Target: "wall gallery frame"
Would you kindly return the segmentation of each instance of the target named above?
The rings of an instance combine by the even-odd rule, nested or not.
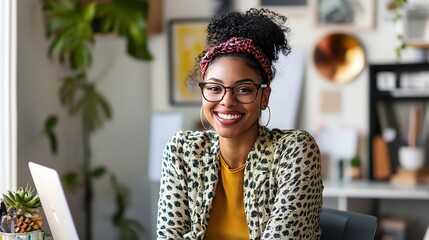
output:
[[[313,7],[316,25],[320,27],[342,28],[346,30],[370,30],[374,28],[375,20],[375,1],[371,0],[314,0]]]
[[[309,0],[261,0],[261,6],[306,6]]]
[[[401,27],[403,28],[404,36],[407,46],[426,48],[429,46],[429,4],[425,4],[408,4],[405,9],[403,16],[403,22]]]
[[[260,7],[267,8],[271,9],[275,11],[287,15],[285,16],[305,14],[308,12],[311,0],[260,0]]]
[[[205,48],[206,30],[209,19],[171,19],[168,27],[169,35],[169,65],[170,93],[170,103],[173,105],[196,105],[201,104],[201,95],[198,87],[191,87],[187,82],[189,71],[195,66],[195,60],[198,56]]]

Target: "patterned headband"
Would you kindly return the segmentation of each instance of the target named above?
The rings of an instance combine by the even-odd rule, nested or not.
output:
[[[210,62],[217,56],[222,54],[235,53],[248,53],[252,55],[259,63],[267,75],[269,83],[273,78],[273,72],[271,68],[271,62],[265,55],[260,48],[253,44],[253,39],[233,37],[227,41],[211,48],[209,50],[203,57],[200,62],[201,74],[201,78],[204,79],[204,76]]]

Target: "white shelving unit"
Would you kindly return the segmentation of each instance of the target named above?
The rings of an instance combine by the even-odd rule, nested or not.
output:
[[[351,210],[347,200],[354,199],[362,199],[366,200],[381,199],[391,199],[414,200],[429,200],[429,185],[405,186],[407,185],[396,185],[386,182],[357,181],[343,182],[329,182],[324,182],[325,188],[323,194],[324,198],[332,198],[338,200],[338,209],[343,210]]]

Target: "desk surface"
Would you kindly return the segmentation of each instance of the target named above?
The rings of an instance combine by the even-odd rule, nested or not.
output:
[[[323,183],[325,187],[323,193],[323,197],[358,198],[391,199],[429,199],[429,185],[405,186],[395,185],[388,182],[355,181],[345,182],[332,182],[328,181]]]

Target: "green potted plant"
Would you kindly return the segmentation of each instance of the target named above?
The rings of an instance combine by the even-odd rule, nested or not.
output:
[[[361,161],[359,157],[359,156],[355,155],[350,161],[350,173],[351,179],[360,179],[362,176]]]
[[[32,187],[19,188],[17,191],[8,191],[8,193],[3,193],[0,202],[0,239],[8,240],[9,239],[26,239],[43,240],[43,233],[41,230],[43,219],[41,215],[39,215],[41,204],[39,197]]]
[[[112,218],[113,225],[119,229],[119,239],[138,239],[137,231],[142,228],[137,221],[126,217],[126,209],[128,205],[123,203],[129,201],[129,192],[126,187],[116,182],[115,174],[102,166],[92,166],[91,161],[91,151],[90,136],[112,117],[112,110],[106,97],[98,90],[97,81],[92,81],[87,77],[92,65],[92,48],[95,42],[95,34],[114,34],[127,40],[127,53],[134,58],[141,60],[151,60],[152,58],[147,46],[148,40],[147,28],[148,2],[144,0],[43,0],[43,11],[46,17],[47,36],[51,41],[47,56],[69,68],[70,75],[64,77],[59,92],[59,99],[61,103],[71,116],[79,117],[82,122],[83,163],[82,172],[69,172],[63,175],[64,184],[72,189],[82,185],[84,189],[84,203],[86,218],[85,222],[86,228],[85,239],[92,240],[92,211],[93,181],[109,173],[115,195],[117,211]],[[52,154],[56,154],[58,150],[58,145],[55,128],[59,120],[57,115],[50,115],[45,122],[44,132],[49,139]]]
[[[406,5],[407,1],[408,0],[391,0],[390,4],[389,5],[389,9],[393,10],[394,11],[394,15],[393,20],[394,24],[398,25],[402,24],[403,18],[403,10]],[[406,47],[405,37],[404,36],[403,31],[398,31],[396,36],[398,43],[398,44],[395,50],[396,52],[397,59],[400,60],[402,52]],[[398,26],[399,29],[403,26]]]

